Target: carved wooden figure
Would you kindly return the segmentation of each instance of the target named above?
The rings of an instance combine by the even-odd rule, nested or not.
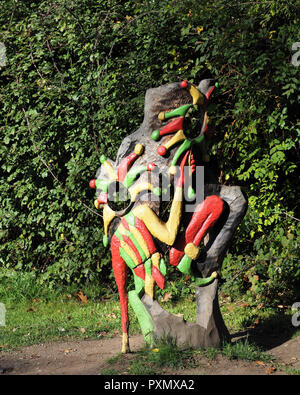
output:
[[[186,81],[166,85],[146,91],[144,121],[139,129],[124,140],[119,149],[115,163],[103,155],[100,159],[102,165],[96,179],[90,181],[90,187],[96,188],[97,198],[95,206],[103,209],[104,233],[103,245],[110,243],[112,265],[120,298],[123,338],[122,343],[122,352],[129,352],[129,336],[128,301],[136,313],[146,342],[152,346],[156,338],[167,335],[174,337],[179,345],[187,345],[195,348],[199,347],[218,346],[223,338],[229,335],[219,311],[217,297],[218,275],[225,252],[236,228],[244,215],[247,206],[245,198],[238,187],[226,187],[218,185],[208,170],[206,176],[203,202],[197,202],[197,166],[208,166],[209,157],[206,151],[206,136],[209,120],[207,113],[207,106],[215,86],[211,80],[202,80],[198,87]],[[185,274],[195,279],[197,304],[197,323],[186,323],[182,317],[175,316],[162,309],[154,298],[155,285],[163,289],[165,285],[166,265],[165,255],[169,253],[169,263]],[[135,289],[127,291],[127,273],[129,269],[134,275]],[[169,196],[171,201],[167,218],[162,218],[163,201]],[[190,202],[196,201],[194,210],[190,213],[186,209],[186,199]],[[201,251],[200,242],[206,246]],[[170,181],[162,183],[162,179]]]

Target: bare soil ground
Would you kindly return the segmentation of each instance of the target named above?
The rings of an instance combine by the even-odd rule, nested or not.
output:
[[[111,338],[105,338],[98,340],[68,341],[34,345],[17,349],[13,351],[0,351],[0,375],[98,375],[111,366],[106,361],[120,353],[121,336]],[[300,335],[266,351],[274,357],[274,361],[284,367],[279,369],[278,365],[256,361],[251,362],[239,360],[231,360],[219,355],[212,361],[199,355],[198,366],[192,369],[188,368],[181,370],[164,369],[161,373],[165,375],[259,375],[286,375],[289,369],[300,369]],[[122,356],[114,366],[120,374],[127,374],[130,361],[138,350],[143,346],[144,342],[142,335],[131,336],[131,353]]]

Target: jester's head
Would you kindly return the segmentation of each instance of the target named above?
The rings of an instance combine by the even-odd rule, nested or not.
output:
[[[202,159],[206,163],[209,159],[205,151],[205,135],[208,129],[209,118],[207,114],[207,109],[211,95],[217,84],[212,83],[212,80],[207,79],[201,81],[198,87],[185,80],[179,83],[180,90],[175,91],[187,96],[182,96],[183,105],[179,102],[175,103],[175,107],[158,113],[157,117],[159,121],[159,128],[152,131],[151,138],[158,143],[157,150],[157,154],[163,157],[167,157],[170,151],[174,150],[174,154],[171,162],[171,166],[176,166],[184,153],[197,144],[202,154]],[[189,102],[185,105],[185,97],[190,98]]]

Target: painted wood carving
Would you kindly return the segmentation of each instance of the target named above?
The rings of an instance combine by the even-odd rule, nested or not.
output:
[[[217,295],[218,275],[228,245],[247,208],[247,203],[239,187],[225,187],[217,183],[209,168],[209,157],[207,153],[206,136],[209,126],[207,107],[215,87],[213,80],[204,80],[197,86],[187,81],[174,83],[151,89],[146,92],[143,124],[138,130],[125,138],[121,143],[115,163],[102,154],[100,170],[89,186],[96,189],[95,207],[103,210],[104,232],[103,244],[111,246],[112,266],[119,293],[122,323],[122,352],[129,352],[129,334],[128,303],[130,303],[139,321],[146,343],[153,345],[156,338],[167,335],[174,337],[179,345],[188,345],[195,348],[199,347],[218,346],[223,338],[229,336],[219,311]],[[197,323],[190,323],[165,311],[155,299],[155,286],[164,289],[167,261],[185,275],[192,276],[196,287]],[[127,290],[127,275],[130,271],[134,277],[135,289]],[[198,177],[204,165],[204,178]]]

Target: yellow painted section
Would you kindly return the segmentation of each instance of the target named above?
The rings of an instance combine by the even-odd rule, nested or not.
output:
[[[118,231],[122,234],[120,235],[126,235],[126,230],[122,223],[120,223],[118,227]]]
[[[141,156],[144,151],[144,146],[142,144],[138,143],[139,144],[136,144],[134,151],[136,155]]]
[[[165,119],[165,112],[160,112],[158,116],[158,119],[162,121]]]
[[[94,205],[96,208],[97,210],[99,207],[99,203],[97,199],[94,201]]]
[[[189,91],[193,99],[193,105],[199,104],[203,104],[204,102],[204,98],[200,91],[194,86],[190,84]]]
[[[176,174],[177,170],[176,166],[171,166],[169,169],[169,174],[174,175]]]
[[[122,239],[120,242],[121,248],[125,249],[124,250],[133,261],[135,264],[135,266],[139,265],[139,262],[134,252],[127,243],[125,243]]]
[[[154,282],[153,277],[146,273],[145,278],[145,293],[148,295],[153,299],[154,297]]]
[[[136,198],[136,197],[139,193],[143,191],[148,190],[152,191],[154,188],[152,184],[151,183],[143,182],[142,182],[130,188],[129,187],[129,191],[131,196],[131,201],[134,202]]]
[[[106,160],[103,164],[103,165],[107,171],[109,176],[110,180],[117,180],[117,175],[112,165],[107,161]]]
[[[146,226],[149,230],[152,235],[157,238],[161,241],[169,245],[173,245],[178,232],[181,217],[182,207],[182,188],[178,186],[175,190],[174,196],[172,204],[168,221],[165,223],[155,214],[153,210],[146,205],[142,205],[137,207],[133,210],[134,215],[135,215],[144,222]]]
[[[157,252],[155,253],[151,256],[152,265],[159,269],[160,257],[160,253]]]
[[[125,353],[130,352],[129,346],[129,342],[128,333],[124,333],[123,331],[122,342],[122,353]]]
[[[171,139],[167,141],[164,145],[166,149],[170,149],[172,146],[181,141],[186,139],[186,135],[185,137],[183,130],[179,130]]]
[[[114,219],[116,215],[114,211],[106,204],[104,207],[103,212],[103,214],[104,228],[105,233],[106,237],[108,233],[108,229],[109,225],[113,219]]]
[[[185,247],[184,251],[187,256],[193,260],[197,258],[199,253],[199,247],[198,247],[192,243],[188,243]]]
[[[140,232],[134,227],[131,225],[129,225],[129,229],[132,234],[135,238],[144,252],[144,253],[148,259],[150,257],[150,253],[149,251],[146,243]]]

